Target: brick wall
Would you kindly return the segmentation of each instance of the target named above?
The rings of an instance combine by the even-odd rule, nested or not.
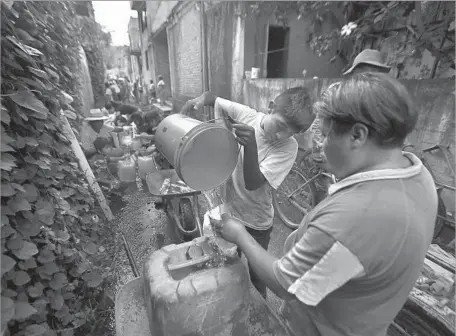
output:
[[[170,55],[170,59],[174,58],[174,72],[173,76],[174,82],[173,94],[179,95],[194,96],[198,95],[202,93],[202,79],[201,56],[201,39],[200,14],[193,5],[188,10],[173,27],[169,28],[173,37],[171,38],[173,45],[170,49],[174,50],[174,55]]]

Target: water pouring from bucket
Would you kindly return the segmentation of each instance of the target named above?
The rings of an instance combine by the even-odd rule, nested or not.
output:
[[[237,164],[239,149],[235,136],[231,131],[219,124],[206,122],[202,122],[182,114],[174,114],[163,119],[157,128],[155,136],[156,147],[161,153],[174,167],[179,178],[192,189],[202,191],[215,219],[221,219],[221,213],[215,214],[221,209],[220,205],[224,203],[217,188],[225,183],[233,172]],[[204,234],[214,240],[221,250],[228,252],[226,244],[230,244],[214,234],[210,228],[210,216],[206,213],[203,227],[209,228]]]
[[[231,175],[236,167],[238,156],[238,145],[233,133],[222,126],[214,123],[205,123],[181,114],[174,114],[165,118],[158,126],[155,137],[156,147],[163,155],[174,167],[178,175],[187,185],[195,190],[205,191],[214,189],[224,183]]]

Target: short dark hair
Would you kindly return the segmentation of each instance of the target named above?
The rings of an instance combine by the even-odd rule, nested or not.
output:
[[[131,114],[130,120],[139,126],[142,126],[144,124],[142,112],[138,111]]]
[[[361,123],[368,127],[370,137],[381,147],[394,147],[402,145],[406,137],[415,127],[418,117],[410,96],[404,85],[392,77],[384,73],[372,73],[368,72],[356,74],[342,81],[330,85],[314,105],[314,112],[323,120],[332,121],[334,132],[341,134],[349,131],[354,123]]]
[[[147,124],[148,123],[152,121],[159,121],[160,119],[160,115],[158,111],[152,110],[153,111],[146,112],[144,115],[144,120]]]
[[[112,103],[110,102],[106,102],[105,104],[105,108],[108,110],[114,107]]]
[[[316,116],[312,112],[312,96],[308,89],[301,87],[295,87],[287,90],[274,99],[277,101],[281,100],[285,103],[282,105],[276,105],[275,112],[280,113],[283,117],[289,126],[293,128],[297,132],[305,131],[309,128]]]
[[[165,78],[161,75],[159,75],[158,78],[158,80],[162,80]]]
[[[150,80],[150,84],[151,84],[155,81],[152,80]]]

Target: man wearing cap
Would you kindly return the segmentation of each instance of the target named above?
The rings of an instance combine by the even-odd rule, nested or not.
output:
[[[358,73],[369,72],[376,72],[387,73],[390,71],[391,67],[386,64],[386,55],[376,50],[370,49],[366,49],[359,53],[355,58],[352,66],[348,70],[343,73],[343,75],[353,75]]]
[[[93,156],[98,150],[102,150],[106,145],[111,145],[113,141],[111,134],[111,132],[118,132],[122,131],[122,127],[113,127],[105,122],[110,118],[99,109],[91,109],[90,112],[90,116],[84,119],[84,123],[81,130],[81,145],[84,152],[87,158]]]

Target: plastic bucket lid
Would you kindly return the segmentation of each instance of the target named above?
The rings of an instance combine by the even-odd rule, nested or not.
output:
[[[209,190],[217,187],[226,181],[232,174],[236,166],[238,158],[238,145],[233,133],[219,125],[206,123],[198,126],[191,130],[184,138],[180,147],[176,153],[176,170],[178,174],[187,185],[196,190]]]

